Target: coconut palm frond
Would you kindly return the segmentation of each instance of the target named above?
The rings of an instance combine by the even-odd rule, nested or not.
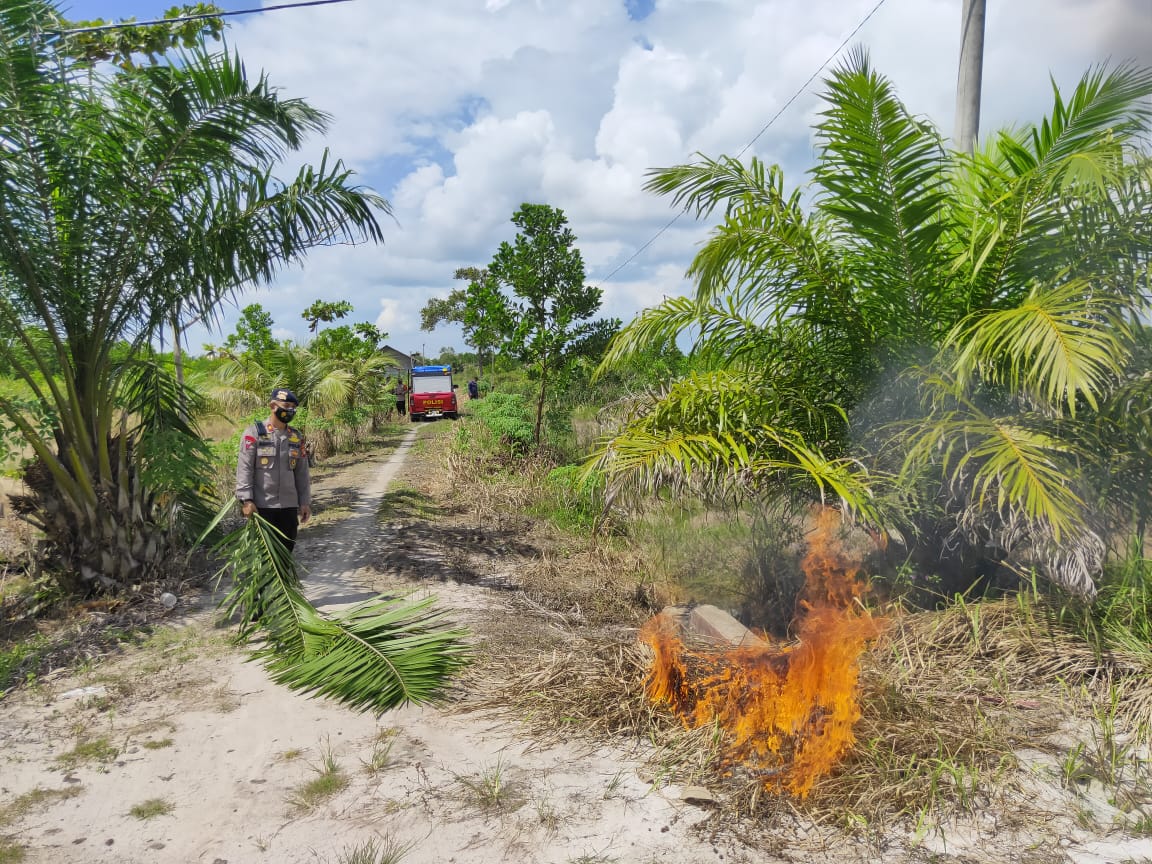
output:
[[[664,393],[634,405],[613,438],[605,442],[589,463],[604,471],[617,487],[627,486],[653,491],[663,487],[679,490],[693,488],[718,496],[745,490],[754,492],[772,484],[805,489],[822,497],[826,491],[841,497],[848,509],[879,518],[860,465],[822,452],[811,441],[840,441],[846,419],[837,405],[814,403],[803,388],[769,370],[728,369],[688,375],[671,383]]]
[[[1047,184],[1065,187],[1088,179],[1094,187],[1115,176],[1115,172],[1122,164],[1120,148],[1147,131],[1152,111],[1145,103],[1152,92],[1152,71],[1127,62],[1110,70],[1101,65],[1083,75],[1069,99],[1065,99],[1053,80],[1053,108],[1051,114],[1029,130],[1027,150],[1012,147],[1007,154],[1015,170],[1021,174],[1031,173],[1035,168],[1041,168]]]
[[[697,282],[697,300],[702,304],[712,303],[732,289],[754,288],[760,311],[780,316],[794,304],[796,295],[811,285],[822,285],[829,289],[837,283],[834,250],[828,245],[819,215],[809,216],[803,210],[800,190],[785,193],[783,173],[779,166],[767,167],[754,157],[748,165],[727,156],[714,160],[702,157],[698,162],[653,172],[646,189],[673,196],[673,204],[694,210],[698,217],[708,215],[723,201],[726,214],[692,262],[687,275]]]
[[[829,458],[808,444],[797,434],[764,428],[760,433],[769,436],[775,445],[788,455],[785,459],[762,458],[754,461],[751,468],[755,475],[765,475],[774,472],[782,473],[793,487],[815,487],[823,504],[830,494],[838,499],[843,509],[857,518],[876,527],[892,527],[894,515],[878,494],[886,479],[868,470],[861,462],[846,458]]]
[[[334,363],[329,363],[313,358],[315,365],[312,369],[314,380],[310,389],[311,402],[310,406],[323,414],[334,412],[347,403],[354,392],[355,377],[353,372]]]
[[[1130,335],[1127,322],[1129,309],[1115,298],[1093,292],[1088,283],[1076,279],[1057,288],[1033,291],[1020,306],[970,317],[955,328],[947,343],[959,348],[955,369],[960,382],[968,381],[978,369],[987,380],[1036,393],[1058,412],[1064,402],[1070,415],[1075,416],[1079,399],[1096,409],[1098,401],[1121,376],[1129,353]]]
[[[1067,101],[1055,87],[1052,113],[1038,124],[1021,130],[1006,130],[998,134],[987,149],[964,163],[968,187],[977,191],[957,213],[958,220],[967,224],[961,244],[970,250],[972,308],[1009,305],[1022,299],[1034,284],[1055,284],[1059,273],[1074,267],[1086,255],[1075,241],[1078,230],[1095,209],[1114,211],[1122,202],[1115,194],[1132,174],[1125,157],[1133,141],[1148,128],[1150,113],[1145,103],[1152,90],[1152,71],[1124,64],[1110,71],[1102,67],[1087,72]],[[1117,240],[1107,218],[1091,235],[1088,250]],[[1127,256],[1115,255],[1097,273],[1112,269],[1111,263]]]
[[[844,413],[833,403],[815,399],[814,394],[804,388],[799,372],[787,369],[787,358],[764,356],[762,363],[750,363],[729,368],[689,374],[671,382],[660,392],[653,392],[627,403],[626,411],[616,419],[622,424],[643,424],[645,429],[726,434],[734,430],[745,430],[759,426],[784,427],[802,430],[815,441],[835,440],[843,434]]]
[[[698,218],[708,216],[723,203],[728,214],[744,207],[755,208],[771,206],[781,193],[781,176],[777,166],[768,166],[754,156],[747,165],[738,159],[726,156],[715,159],[699,154],[699,158],[696,162],[650,171],[644,190],[663,195],[671,195],[673,206],[680,209],[693,211]]]
[[[295,690],[332,699],[356,709],[381,712],[407,704],[425,704],[442,695],[449,677],[466,663],[465,630],[447,627],[444,613],[433,610],[434,598],[414,602],[384,599],[369,602],[340,613],[339,617],[325,617],[290,590],[294,618],[305,635],[306,651],[300,658],[278,653],[269,645],[256,653],[264,659],[274,681]]]
[[[589,468],[604,472],[610,487],[608,500],[615,500],[627,486],[649,494],[666,488],[674,491],[695,490],[714,498],[755,493],[771,483],[814,493],[823,501],[828,494],[836,496],[846,510],[873,524],[884,524],[886,517],[877,502],[871,479],[859,464],[847,459],[829,459],[805,444],[800,436],[790,430],[761,427],[725,435],[636,428],[619,433],[590,459]]]
[[[253,655],[263,661],[275,681],[291,689],[336,700],[355,709],[382,712],[406,704],[425,704],[441,695],[450,677],[468,661],[465,630],[448,625],[443,613],[433,610],[434,597],[414,602],[381,598],[329,616],[316,610],[303,595],[294,560],[281,543],[276,529],[255,514],[244,526],[223,538],[215,547],[229,561],[221,574],[230,573],[236,582],[222,604],[227,615],[239,615],[242,638],[261,636],[266,641]],[[233,508],[230,502],[218,518]]]
[[[197,428],[194,418],[204,413],[208,401],[192,387],[178,385],[173,371],[154,356],[145,356],[123,364],[121,373],[123,406],[126,416],[133,418],[137,426],[132,431],[136,439],[135,454],[140,464],[142,481],[167,506],[167,522],[188,542],[201,533],[211,520],[216,503],[208,492],[213,486],[214,468],[211,450]]]

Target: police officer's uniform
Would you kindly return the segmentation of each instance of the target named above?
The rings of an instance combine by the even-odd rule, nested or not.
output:
[[[291,426],[281,430],[259,422],[246,428],[241,437],[236,476],[236,497],[242,503],[250,500],[255,503],[261,516],[285,534],[289,551],[293,548],[297,533],[299,507],[311,505],[311,493],[308,461],[302,434]],[[286,393],[280,401],[296,401],[289,391],[278,391],[273,394]]]

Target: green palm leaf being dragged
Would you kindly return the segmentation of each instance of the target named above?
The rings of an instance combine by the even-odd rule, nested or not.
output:
[[[310,606],[298,591],[287,592],[293,608],[292,621],[297,622],[304,636],[305,650],[301,656],[284,655],[268,644],[255,653],[265,661],[274,681],[295,690],[333,699],[354,708],[381,712],[406,704],[424,704],[441,695],[450,676],[465,663],[464,631],[445,626],[444,614],[433,609],[435,597],[415,602],[400,600],[373,600],[342,612],[338,617],[327,618]]]
[[[277,530],[256,514],[214,546],[228,561],[220,575],[231,574],[235,584],[221,605],[229,616],[239,615],[241,638],[264,638],[264,643],[252,656],[263,661],[274,681],[295,690],[330,698],[357,709],[381,712],[406,704],[425,704],[442,694],[450,677],[467,662],[466,631],[448,625],[442,613],[433,610],[434,597],[414,602],[380,598],[330,616],[315,609],[303,595],[294,560],[281,543]],[[234,508],[230,502],[218,515],[217,522]]]

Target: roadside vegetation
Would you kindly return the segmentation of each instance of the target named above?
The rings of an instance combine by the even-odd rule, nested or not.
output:
[[[895,828],[921,839],[977,823],[985,808],[999,806],[1001,829],[1028,835],[1065,812],[1082,831],[1143,837],[1152,805],[1152,638],[1147,528],[1150,434],[1148,303],[1152,197],[1146,141],[1152,73],[1130,66],[1093,70],[1035,126],[993,134],[973,156],[949,152],[939,132],[904,110],[891,85],[857,52],[828,80],[811,208],[774,167],[722,157],[653,172],[649,188],[698,214],[723,217],[691,267],[699,292],[646,311],[616,333],[598,365],[574,362],[543,411],[542,432],[535,434],[537,374],[495,345],[490,391],[469,406],[446,463],[479,524],[529,517],[548,527],[564,578],[545,580],[550,553],[518,578],[543,615],[575,627],[574,641],[481,658],[483,706],[527,722],[537,740],[563,740],[575,732],[648,741],[655,782],[706,783],[736,812],[790,824],[769,781],[727,757],[728,729],[684,724],[650,697],[652,653],[628,630],[604,630],[605,621],[638,624],[667,602],[715,602],[785,646],[794,645],[805,594],[804,550],[813,535],[813,508],[836,507],[844,518],[836,554],[868,578],[860,603],[887,622],[859,660],[859,713],[852,749],[792,812],[871,838]],[[588,594],[573,601],[573,585],[597,583],[581,569],[591,561],[615,616],[600,617]]]

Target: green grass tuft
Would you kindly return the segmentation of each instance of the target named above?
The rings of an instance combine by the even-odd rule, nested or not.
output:
[[[412,848],[412,844],[400,844],[393,840],[389,839],[380,841],[370,840],[352,847],[345,849],[338,859],[338,864],[398,864]]]
[[[329,744],[323,748],[319,765],[313,766],[317,776],[298,787],[289,801],[299,809],[307,810],[338,794],[348,787],[350,781],[344,773]]]
[[[174,805],[162,799],[149,799],[145,801],[135,805],[129,810],[129,815],[141,820],[147,820],[161,816],[168,815],[174,811]]]
[[[57,757],[57,761],[68,768],[94,761],[105,763],[113,761],[119,754],[119,749],[112,745],[107,737],[97,738],[78,742],[72,750]]]

